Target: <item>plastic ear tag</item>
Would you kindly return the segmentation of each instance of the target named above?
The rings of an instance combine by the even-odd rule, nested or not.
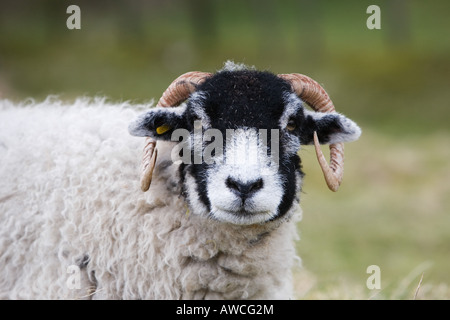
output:
[[[156,128],[156,133],[160,135],[165,133],[166,132],[171,129],[171,127],[165,124],[162,125]]]

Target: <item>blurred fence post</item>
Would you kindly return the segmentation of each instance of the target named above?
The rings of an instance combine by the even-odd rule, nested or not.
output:
[[[217,30],[216,27],[215,0],[193,0],[188,2],[187,3],[187,10],[190,17],[190,21],[193,33],[193,37],[194,45],[198,48],[197,52],[204,52],[208,53],[212,49],[216,47]]]

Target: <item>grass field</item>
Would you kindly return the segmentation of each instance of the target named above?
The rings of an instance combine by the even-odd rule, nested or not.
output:
[[[303,270],[297,273],[298,294],[300,298],[412,299],[423,273],[423,280],[416,298],[450,299],[450,235],[449,231],[450,221],[450,162],[450,136],[445,132],[419,137],[401,137],[397,139],[369,130],[365,130],[360,141],[346,145],[346,170],[343,185],[335,195],[326,189],[312,147],[301,151],[306,175],[302,197],[303,219],[299,226],[301,238],[298,244],[298,251],[303,261]],[[366,286],[367,275],[366,270],[369,265],[378,265],[381,271],[381,290],[368,290]]]

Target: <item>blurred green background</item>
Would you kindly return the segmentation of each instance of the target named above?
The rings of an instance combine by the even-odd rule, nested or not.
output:
[[[346,145],[346,175],[340,191],[335,194],[327,191],[312,148],[307,147],[300,151],[307,175],[301,197],[305,216],[299,226],[301,241],[297,244],[304,268],[295,272],[297,298],[412,299],[424,274],[416,298],[450,298],[450,137],[449,133],[450,97],[449,83],[450,75],[450,2],[445,0],[424,1],[414,0],[356,1],[306,0],[272,1],[214,0],[140,0],[124,1],[2,0],[0,4],[0,97],[16,100],[28,98],[43,99],[50,94],[57,94],[63,99],[71,99],[80,95],[109,97],[113,101],[144,102],[158,98],[171,81],[184,72],[195,70],[214,72],[228,59],[278,73],[303,72],[323,84],[339,111],[356,121],[364,129],[360,141]],[[81,30],[69,30],[66,26],[67,8],[72,3],[81,8]],[[368,30],[366,7],[376,3],[381,9],[381,30]],[[381,290],[368,290],[366,267],[374,264],[381,268]]]

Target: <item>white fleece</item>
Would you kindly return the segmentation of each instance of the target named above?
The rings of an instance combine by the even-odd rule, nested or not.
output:
[[[145,139],[129,136],[127,127],[148,105],[113,104],[101,99],[80,98],[69,104],[50,98],[42,102],[13,103],[7,100],[0,100],[0,299],[198,299],[208,298],[229,299],[283,299],[292,297],[291,269],[296,259],[294,242],[297,238],[296,223],[300,217],[300,210],[296,202],[284,221],[242,226],[219,222],[189,210],[180,194],[180,184],[176,165],[170,161],[170,153],[173,143],[158,143],[158,162],[151,188],[146,194],[139,190],[139,178],[141,152]]]

